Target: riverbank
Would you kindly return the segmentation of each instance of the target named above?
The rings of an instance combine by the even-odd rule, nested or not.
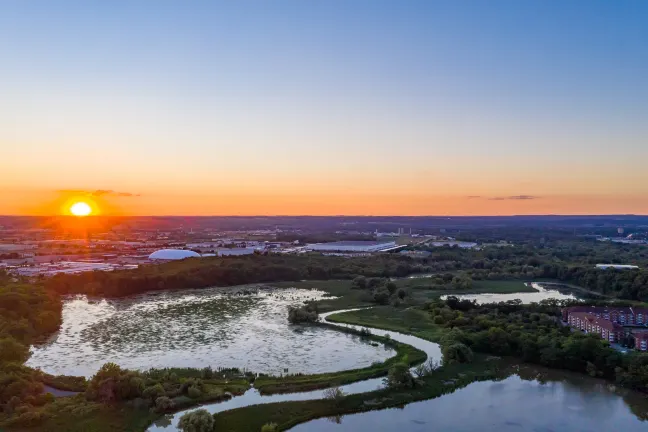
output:
[[[473,364],[457,364],[437,369],[419,380],[414,388],[389,388],[346,396],[338,401],[326,399],[286,402],[258,405],[226,411],[215,415],[215,430],[223,432],[260,431],[264,424],[275,423],[278,431],[286,430],[296,425],[316,418],[337,416],[401,406],[413,402],[438,397],[455,391],[477,381],[496,379],[502,366],[501,360],[486,361],[486,356],[482,356]]]
[[[293,375],[287,375],[282,377],[266,376],[261,376],[255,380],[254,386],[263,395],[268,395],[280,393],[287,393],[302,392],[339,386],[369,379],[386,376],[390,368],[396,363],[404,362],[411,366],[423,363],[427,357],[426,353],[409,345],[395,341],[389,338],[372,334],[370,330],[364,331],[332,325],[325,322],[321,322],[316,325],[337,331],[351,334],[395,349],[396,354],[385,361],[365,368],[323,374]]]

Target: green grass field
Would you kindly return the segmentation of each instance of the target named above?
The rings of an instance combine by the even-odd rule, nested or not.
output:
[[[358,325],[400,332],[414,335],[433,342],[438,342],[443,336],[445,329],[435,324],[430,317],[428,313],[422,310],[413,308],[405,309],[398,309],[386,306],[387,307],[378,307],[333,315],[327,318],[331,321]]]

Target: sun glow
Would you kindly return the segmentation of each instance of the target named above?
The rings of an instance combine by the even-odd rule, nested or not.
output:
[[[70,213],[75,216],[87,216],[91,214],[92,213],[92,209],[88,203],[84,202],[77,202],[73,204],[72,204],[70,208]]]

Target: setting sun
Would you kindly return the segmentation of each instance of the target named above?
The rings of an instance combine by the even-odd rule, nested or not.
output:
[[[70,207],[70,211],[72,215],[79,216],[87,216],[91,214],[92,212],[90,205],[84,202],[76,202]]]

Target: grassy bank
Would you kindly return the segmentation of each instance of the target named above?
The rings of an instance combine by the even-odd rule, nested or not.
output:
[[[366,379],[375,378],[387,375],[390,368],[396,363],[404,361],[413,366],[426,361],[426,353],[409,345],[400,343],[384,337],[371,334],[363,334],[355,330],[342,328],[322,323],[318,325],[329,327],[335,330],[357,335],[396,349],[396,354],[383,362],[364,368],[329,373],[305,375],[290,375],[283,377],[259,377],[255,382],[255,386],[262,394],[285,393],[315,390],[348,384]]]
[[[369,309],[364,309],[356,311],[337,314],[332,315],[328,317],[328,321],[351,324],[399,332],[409,334],[434,342],[439,342],[446,330],[433,322],[428,313],[422,310],[413,308],[403,309],[397,309],[390,307],[377,307]]]
[[[401,406],[408,403],[438,397],[464,387],[473,382],[497,378],[502,366],[502,360],[486,361],[484,356],[478,356],[473,364],[456,364],[440,368],[420,380],[417,386],[413,388],[387,389],[347,396],[338,401],[324,399],[320,400],[276,403],[252,406],[228,411],[214,415],[216,424],[214,429],[222,432],[257,431],[266,423],[276,423],[279,430],[285,430],[304,422],[318,418],[336,416]]]

